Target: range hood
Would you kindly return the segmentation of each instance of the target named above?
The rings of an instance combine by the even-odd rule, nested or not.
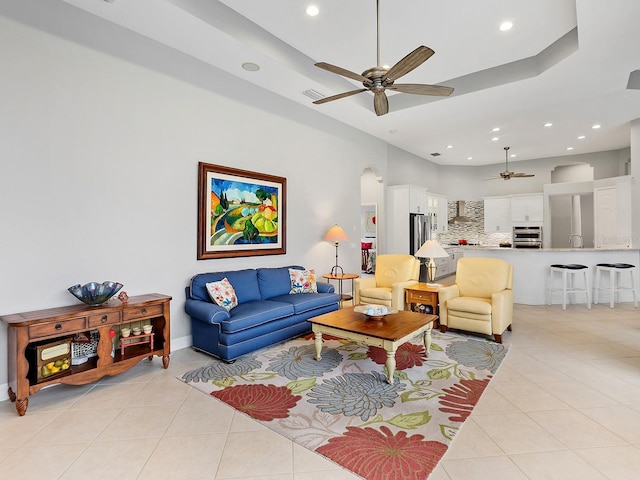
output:
[[[454,218],[449,221],[450,224],[469,224],[478,223],[478,220],[473,219],[466,216],[465,207],[465,201],[457,201],[457,214]]]

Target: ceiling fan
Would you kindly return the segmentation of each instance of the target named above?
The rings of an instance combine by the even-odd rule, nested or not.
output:
[[[430,58],[436,52],[425,46],[420,46],[403,58],[390,68],[380,65],[380,41],[379,28],[380,24],[379,11],[379,0],[376,0],[377,34],[377,66],[371,68],[360,74],[323,62],[316,63],[315,66],[334,73],[362,82],[364,88],[358,89],[327,97],[313,102],[315,104],[321,104],[347,97],[370,90],[374,95],[374,109],[378,116],[387,114],[389,110],[388,101],[385,90],[414,94],[441,96],[450,96],[454,89],[446,86],[419,84],[394,84],[395,80],[409,73]]]
[[[511,147],[504,147],[505,153],[505,160],[506,164],[505,171],[499,174],[501,178],[505,180],[509,180],[512,178],[520,178],[533,177],[535,174],[518,173],[509,171],[508,164],[508,152]],[[497,178],[499,177],[494,177]]]

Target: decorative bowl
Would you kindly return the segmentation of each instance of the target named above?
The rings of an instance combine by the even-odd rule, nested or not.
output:
[[[360,305],[355,307],[353,311],[364,314],[368,320],[382,320],[389,314],[393,314],[398,312],[398,309],[381,305],[371,304],[366,305]]]
[[[123,328],[120,330],[121,336],[125,338],[130,336],[131,332],[131,329],[129,328]]]
[[[132,330],[132,334],[135,335],[140,335],[142,333],[142,329],[139,327],[134,327]]]
[[[120,290],[124,286],[119,282],[106,281],[102,283],[94,282],[90,282],[84,285],[77,284],[68,288],[68,291],[85,304],[92,306],[100,305],[106,302]]]
[[[142,329],[145,334],[148,334],[152,332],[152,325],[148,324],[144,325],[143,325]]]

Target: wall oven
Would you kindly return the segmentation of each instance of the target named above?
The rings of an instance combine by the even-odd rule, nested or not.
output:
[[[513,226],[513,241],[512,243],[514,248],[542,248],[542,227],[538,226]]]

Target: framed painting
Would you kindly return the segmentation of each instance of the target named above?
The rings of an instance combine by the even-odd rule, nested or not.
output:
[[[197,260],[231,257],[286,254],[286,178],[200,162],[198,177],[198,227]]]

